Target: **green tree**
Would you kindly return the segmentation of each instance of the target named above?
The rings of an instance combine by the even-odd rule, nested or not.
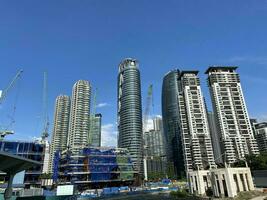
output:
[[[263,153],[259,155],[248,155],[246,156],[246,160],[248,165],[251,169],[252,170],[263,170],[267,169],[267,153]],[[239,161],[235,163],[234,162],[234,167],[244,167],[246,166],[245,161]]]
[[[253,170],[266,170],[267,168],[267,153],[262,153],[262,154],[255,156],[257,155],[250,155],[246,156],[246,159],[248,164],[252,171]]]

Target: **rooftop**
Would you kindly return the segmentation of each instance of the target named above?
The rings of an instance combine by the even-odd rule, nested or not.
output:
[[[220,70],[235,70],[239,67],[235,66],[211,66],[206,70],[205,74],[207,74],[211,71]]]
[[[200,72],[196,70],[187,70],[185,71],[181,71],[181,72],[178,78],[179,79],[185,74],[195,74],[196,75]]]

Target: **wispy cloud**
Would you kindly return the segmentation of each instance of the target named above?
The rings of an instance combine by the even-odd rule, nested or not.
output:
[[[245,62],[253,63],[263,65],[267,65],[267,56],[236,56],[232,57],[226,60],[228,62],[236,63]]]
[[[103,102],[105,103],[101,103],[97,104],[96,108],[97,106],[97,108],[101,108],[109,106],[110,104]]]
[[[117,133],[116,126],[114,124],[108,123],[110,124],[106,124],[102,126],[101,131],[101,146],[105,146],[116,147],[117,145]]]

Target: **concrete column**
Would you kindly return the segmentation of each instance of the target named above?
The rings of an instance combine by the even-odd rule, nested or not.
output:
[[[192,195],[193,194],[195,189],[194,176],[192,176],[194,175],[190,176],[191,184],[190,185]]]
[[[192,184],[193,190],[192,191],[193,193],[198,190],[198,189],[195,183],[196,183],[195,180],[195,175],[192,175],[192,179],[193,183]]]
[[[252,178],[250,168],[248,168],[247,173],[249,187],[250,191],[255,190],[253,180],[252,182]]]
[[[248,187],[246,177],[244,172],[243,175],[244,183],[245,187],[245,191],[249,191],[249,188]]]
[[[236,176],[237,174],[237,179],[240,191],[240,192],[244,191],[243,184],[240,178],[240,175],[237,171]]]
[[[226,195],[224,193],[224,189],[222,179],[222,175],[220,174],[218,174],[218,178],[220,186],[218,187],[220,187],[221,195],[225,196],[223,195]]]
[[[9,173],[8,176],[9,178],[7,187],[4,194],[4,199],[6,200],[10,200],[12,196],[12,185],[15,174],[13,173]]]
[[[193,194],[194,192],[194,186],[193,175],[192,177],[190,173],[187,173],[187,180],[189,181],[189,185],[190,193]]]
[[[212,171],[210,176],[211,178],[211,186],[213,190],[214,195],[215,197],[219,197],[218,187],[215,175],[214,171],[213,173]]]
[[[197,176],[198,190],[198,194],[200,195],[204,195],[205,193],[205,188],[202,174],[199,172],[197,172]]]
[[[237,190],[236,186],[237,187],[234,180],[233,175],[233,169],[231,168],[226,168],[225,171],[225,177],[226,185],[228,193],[229,198],[230,197],[233,197],[237,195]]]

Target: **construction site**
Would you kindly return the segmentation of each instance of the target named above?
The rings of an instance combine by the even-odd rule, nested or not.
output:
[[[77,154],[73,154],[70,150],[62,152],[61,154],[57,151],[54,162],[53,180],[57,185],[61,185],[72,184],[76,185],[78,190],[82,191],[86,189],[110,187],[128,186],[133,184],[134,180],[135,171],[134,171],[130,156],[126,149],[112,148],[98,147],[100,148],[93,148],[89,147],[82,150]]]

